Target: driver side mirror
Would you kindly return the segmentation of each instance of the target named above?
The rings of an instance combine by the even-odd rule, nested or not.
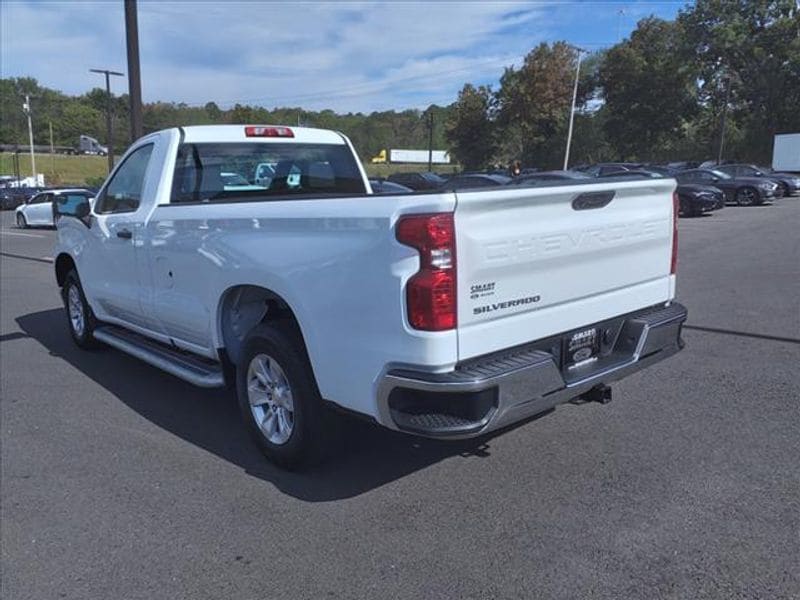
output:
[[[90,226],[91,204],[93,198],[89,199],[82,196],[64,196],[57,197],[54,203],[54,207],[56,219],[67,216],[76,218],[82,221],[88,227]]]
[[[765,174],[761,171],[757,171],[753,174],[758,177],[763,177],[764,175]]]
[[[712,180],[713,183],[716,183],[720,181],[719,177],[713,177]]]

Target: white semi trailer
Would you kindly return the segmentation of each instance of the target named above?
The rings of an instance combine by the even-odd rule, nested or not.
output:
[[[428,163],[429,159],[429,150],[390,149],[389,161],[393,163]],[[430,156],[432,164],[450,164],[449,152],[443,150],[433,150]]]
[[[794,133],[792,134],[783,134],[774,136],[774,141],[772,167],[775,172],[796,172],[800,173],[800,133]]]

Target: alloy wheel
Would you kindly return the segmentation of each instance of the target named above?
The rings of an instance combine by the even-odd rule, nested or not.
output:
[[[279,363],[269,355],[261,353],[253,357],[249,365],[247,375],[247,392],[251,413],[257,425],[266,439],[271,443],[277,445],[283,445],[289,440],[294,429],[294,405],[291,387],[285,374]]]
[[[69,287],[67,298],[68,309],[70,322],[74,332],[77,337],[83,337],[85,329],[85,319],[83,303],[77,286],[73,285]]]
[[[756,193],[755,191],[749,188],[745,188],[740,190],[737,194],[737,201],[739,205],[746,206],[750,206],[755,204],[757,200]]]

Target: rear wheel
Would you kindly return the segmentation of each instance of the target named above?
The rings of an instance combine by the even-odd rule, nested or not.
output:
[[[21,212],[16,214],[16,223],[18,228],[23,229],[27,228],[28,226],[24,215]]]
[[[63,298],[67,315],[68,325],[72,338],[78,346],[84,349],[94,349],[101,345],[93,336],[97,322],[86,300],[76,271],[72,270],[67,274],[62,291]]]
[[[749,187],[744,187],[736,191],[736,201],[739,206],[752,206],[761,202],[757,191],[753,188]]]
[[[301,339],[290,323],[278,322],[256,326],[246,339],[241,356],[237,364],[237,395],[242,417],[249,432],[265,456],[276,465],[292,470],[316,463],[323,456],[332,416],[322,401]]]

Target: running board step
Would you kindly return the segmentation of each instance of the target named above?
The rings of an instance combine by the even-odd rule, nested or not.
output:
[[[124,329],[108,325],[97,328],[93,334],[96,339],[177,377],[197,386],[206,388],[223,387],[225,383],[221,365],[154,341]]]

